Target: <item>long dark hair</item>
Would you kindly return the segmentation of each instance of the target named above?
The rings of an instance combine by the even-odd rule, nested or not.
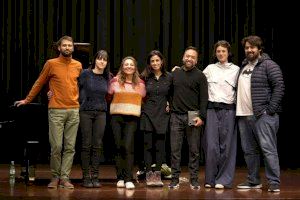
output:
[[[96,64],[96,59],[102,59],[102,58],[107,61],[107,64],[103,72],[103,77],[107,80],[109,80],[111,77],[111,75],[109,61],[109,56],[107,51],[105,50],[99,50],[94,56],[91,66],[91,69],[94,69]]]
[[[162,74],[166,74],[167,72],[166,68],[166,64],[165,59],[161,52],[157,50],[153,50],[148,54],[147,59],[147,65],[141,74],[141,78],[145,80],[149,78],[149,77],[153,75],[153,73],[154,73],[150,64],[151,57],[155,56],[156,55],[162,60],[162,64],[161,69]]]

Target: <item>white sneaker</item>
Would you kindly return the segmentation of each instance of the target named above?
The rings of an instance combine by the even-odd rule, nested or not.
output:
[[[224,185],[220,184],[216,184],[215,187],[217,189],[224,189]]]
[[[135,187],[135,185],[131,182],[126,182],[125,185],[126,189],[134,189]]]
[[[124,180],[119,180],[117,183],[117,187],[120,188],[124,188],[125,186]]]

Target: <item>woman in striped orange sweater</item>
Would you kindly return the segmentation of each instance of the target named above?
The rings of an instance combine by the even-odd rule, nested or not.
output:
[[[127,189],[134,189],[135,187],[132,181],[133,176],[132,172],[134,161],[134,134],[137,128],[137,124],[141,113],[142,98],[145,97],[146,91],[144,82],[139,77],[137,66],[137,61],[132,57],[130,56],[123,59],[118,73],[110,82],[108,93],[112,98],[112,101],[110,107],[111,121],[111,125],[116,147],[116,155],[115,159],[116,163],[116,169],[118,182],[117,183],[117,187],[124,187]]]

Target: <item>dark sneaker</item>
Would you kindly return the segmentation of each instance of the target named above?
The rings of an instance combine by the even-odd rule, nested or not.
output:
[[[100,183],[98,178],[93,178],[92,180],[92,184],[94,188],[98,188],[102,186],[101,183]]]
[[[136,175],[138,180],[145,180],[146,178],[146,171],[144,170],[141,170],[137,171]]]
[[[172,179],[172,180],[168,187],[171,189],[175,189],[179,188],[179,179]]]
[[[83,183],[82,186],[88,188],[92,188],[93,186],[93,184],[90,178],[88,177],[83,179]]]
[[[190,184],[191,189],[195,190],[199,190],[200,189],[200,185],[199,184],[198,179],[191,179]]]
[[[269,184],[268,192],[280,192],[280,190],[279,185],[275,184],[271,184],[270,186]]]
[[[254,184],[247,182],[243,182],[245,183],[238,184],[237,187],[239,189],[261,189],[262,188],[262,184]]]
[[[71,183],[69,180],[60,180],[60,182],[59,186],[62,188],[70,189],[74,189],[74,185],[72,184]]]

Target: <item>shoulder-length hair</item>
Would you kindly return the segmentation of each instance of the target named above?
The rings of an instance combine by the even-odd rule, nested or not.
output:
[[[123,58],[118,72],[117,74],[118,78],[118,83],[119,81],[120,85],[124,86],[124,85],[126,81],[126,74],[124,73],[123,66],[125,62],[125,61],[129,59],[133,61],[135,67],[135,71],[132,78],[133,87],[138,86],[138,85],[140,81],[139,74],[137,66],[137,62],[135,58],[131,56],[126,56],[128,57]]]
[[[99,50],[94,56],[91,66],[91,69],[94,69],[96,64],[96,60],[98,59],[102,59],[102,58],[107,61],[107,64],[103,72],[103,77],[107,80],[109,80],[111,76],[110,77],[111,72],[110,71],[109,60],[109,56],[107,51],[105,50]]]
[[[160,70],[161,70],[162,74],[166,74],[167,72],[166,68],[166,64],[165,59],[161,52],[157,50],[153,50],[148,54],[147,59],[147,65],[141,74],[142,79],[147,79],[154,73],[152,68],[151,65],[151,61],[150,61],[152,57],[156,55],[157,56],[161,59],[162,63]]]

